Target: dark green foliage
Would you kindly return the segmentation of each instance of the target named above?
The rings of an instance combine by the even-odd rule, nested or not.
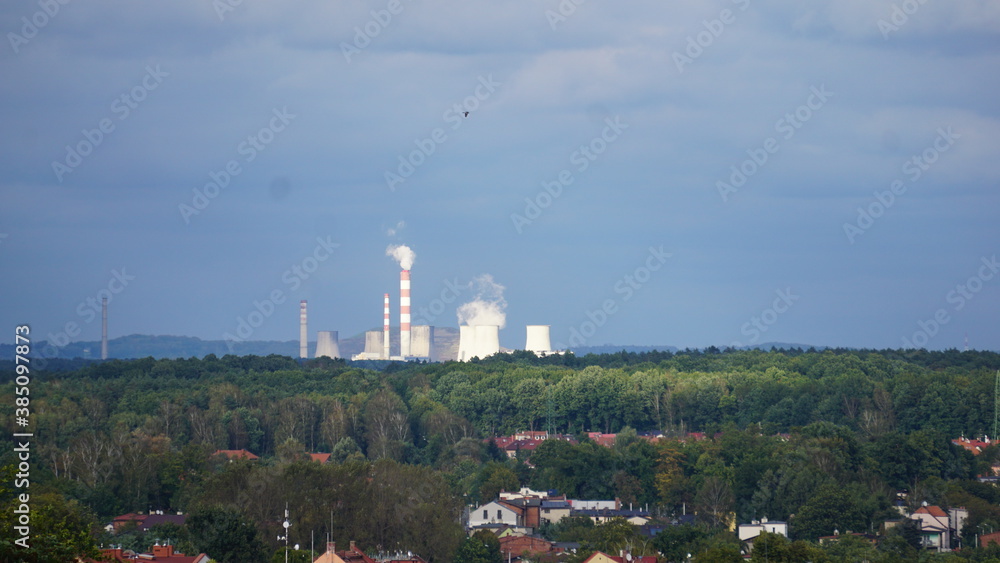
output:
[[[978,530],[1000,526],[1000,493],[973,480],[1000,458],[1000,448],[988,448],[978,458],[949,442],[960,435],[975,436],[992,429],[992,391],[1000,356],[990,352],[685,350],[680,351],[535,358],[533,354],[515,353],[466,364],[390,363],[383,373],[337,361],[298,361],[282,356],[90,362],[50,361],[51,371],[38,371],[32,391],[38,450],[33,451],[33,478],[71,505],[92,510],[105,522],[118,513],[156,509],[171,511],[221,505],[245,517],[264,539],[267,555],[277,548],[275,523],[286,501],[292,504],[297,531],[312,528],[332,533],[337,540],[411,550],[435,561],[450,561],[463,538],[456,523],[460,506],[520,485],[556,490],[573,498],[616,498],[674,517],[696,509],[705,526],[699,534],[660,545],[666,551],[683,544],[693,554],[723,560],[733,552],[709,527],[764,518],[789,521],[794,538],[879,529],[896,490],[908,489],[911,501],[969,508],[969,525],[961,538],[967,547]],[[533,428],[578,436],[580,444],[551,440],[513,460],[485,437]],[[880,557],[906,559],[911,544],[896,531],[879,548]],[[638,435],[651,430],[682,438],[690,431],[706,432],[707,439],[651,443]],[[228,461],[210,456],[215,450],[242,448],[261,456],[261,462]],[[607,449],[584,438],[587,431],[619,432],[617,445]],[[332,452],[332,466],[297,460],[306,452]],[[10,433],[12,414],[10,401],[0,403]],[[568,535],[569,527],[545,533]],[[353,521],[331,517],[351,513]],[[803,544],[789,541],[792,552]]]
[[[207,507],[196,511],[189,515],[186,523],[190,531],[191,539],[197,550],[205,553],[210,557],[220,563],[263,563],[267,561],[265,545],[257,528],[254,524],[235,510],[221,507]]]

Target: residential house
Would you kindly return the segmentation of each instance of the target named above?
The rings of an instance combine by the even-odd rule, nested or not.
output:
[[[329,462],[331,455],[330,453],[311,453],[307,455],[309,455],[312,461],[315,461],[321,464],[325,464]]]
[[[737,528],[738,539],[742,542],[745,553],[751,553],[753,546],[753,541],[764,532],[781,535],[788,538],[788,523],[783,521],[770,521],[765,517],[758,521],[754,520],[749,524],[740,524]]]
[[[969,451],[974,455],[979,455],[984,449],[992,444],[988,437],[983,440],[969,439],[962,436],[958,439],[951,440],[953,444],[961,447]]]
[[[1000,545],[1000,531],[996,531],[991,533],[979,535],[978,539],[979,541],[979,547],[985,548],[992,544]]]
[[[468,526],[472,528],[490,524],[505,524],[511,526],[524,526],[523,511],[519,508],[510,504],[505,501],[494,501],[480,506],[470,512]]]
[[[130,550],[124,550],[120,548],[114,548],[102,549],[102,558],[106,561],[120,562],[151,561],[159,563],[208,563],[212,560],[204,553],[193,556],[188,556],[174,550],[174,546],[167,544],[161,545],[158,543],[151,548],[149,553],[138,554]]]
[[[587,435],[590,440],[604,447],[613,447],[616,439],[616,434],[608,434],[597,432],[588,432]]]
[[[350,541],[348,550],[337,551],[335,542],[327,542],[327,550],[316,559],[312,563],[379,563],[357,548],[354,541]]]
[[[153,527],[160,524],[170,523],[182,526],[185,524],[186,516],[182,514],[171,515],[162,513],[164,511],[154,511],[149,514],[137,513],[129,513],[115,517],[110,526],[112,533],[117,533],[130,524],[134,523],[138,531],[146,532]]]
[[[541,521],[556,524],[564,518],[571,515],[572,506],[567,500],[542,500],[541,505]]]
[[[238,450],[217,450],[212,456],[223,456],[227,458],[231,461],[235,459],[246,459],[250,461],[258,461],[260,457],[245,449]]]
[[[918,521],[923,547],[937,551],[945,551],[950,550],[950,524],[948,514],[937,506],[921,506],[908,518]]]
[[[594,553],[583,562],[586,563],[657,563],[657,558],[654,556],[634,556],[627,552],[623,552],[618,556],[612,556],[599,551]]]
[[[548,553],[553,551],[553,543],[539,537],[531,536],[523,536],[519,537],[511,536],[499,538],[500,544],[500,550],[504,559],[521,557],[525,555],[532,556]]]
[[[617,510],[621,509],[621,505],[620,500],[617,498],[613,500],[582,500],[572,499],[568,501],[574,510],[607,510],[605,509]]]
[[[623,518],[635,526],[642,526],[648,524],[652,519],[649,512],[645,510],[617,509],[579,510],[573,509],[570,516],[588,517],[596,524],[600,524],[605,523],[615,518]]]

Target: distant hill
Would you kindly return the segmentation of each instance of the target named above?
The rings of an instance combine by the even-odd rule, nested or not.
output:
[[[572,347],[569,349],[575,356],[583,356],[589,354],[610,354],[622,352],[621,351],[639,353],[656,351],[665,352],[676,352],[678,349],[672,346],[646,346],[624,345],[612,345],[607,345],[586,346]]]
[[[202,358],[210,353],[220,357],[227,354],[264,356],[274,354],[298,358],[299,350],[299,341],[249,341],[230,344],[223,340],[204,340],[194,337],[163,335],[159,336],[135,334],[108,340],[108,355],[110,359],[129,359],[150,357],[157,358]],[[101,341],[82,341],[72,342],[60,348],[50,347],[46,341],[34,341],[32,345],[32,357],[41,357],[100,359]],[[458,340],[458,330],[448,327],[435,327],[435,349],[440,359],[452,359],[457,356]],[[340,354],[347,359],[364,350],[365,333],[339,339]],[[0,344],[0,360],[14,360],[16,347],[12,344]],[[394,328],[391,333],[391,345],[398,351],[399,330]],[[316,342],[309,342],[310,357],[315,353]]]

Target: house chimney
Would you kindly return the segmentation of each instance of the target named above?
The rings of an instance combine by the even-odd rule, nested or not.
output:
[[[327,542],[327,552],[333,554],[335,554],[335,542]]]
[[[349,542],[350,548],[350,552],[357,552],[355,542],[356,541],[352,540]]]

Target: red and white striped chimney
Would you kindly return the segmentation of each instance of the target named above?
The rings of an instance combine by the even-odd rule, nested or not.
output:
[[[389,293],[384,293],[384,314],[383,337],[383,359],[389,359],[390,355],[390,307],[389,302],[390,298]]]
[[[400,338],[400,354],[404,359],[410,355],[410,270],[401,270],[400,277],[400,321],[401,325]]]

